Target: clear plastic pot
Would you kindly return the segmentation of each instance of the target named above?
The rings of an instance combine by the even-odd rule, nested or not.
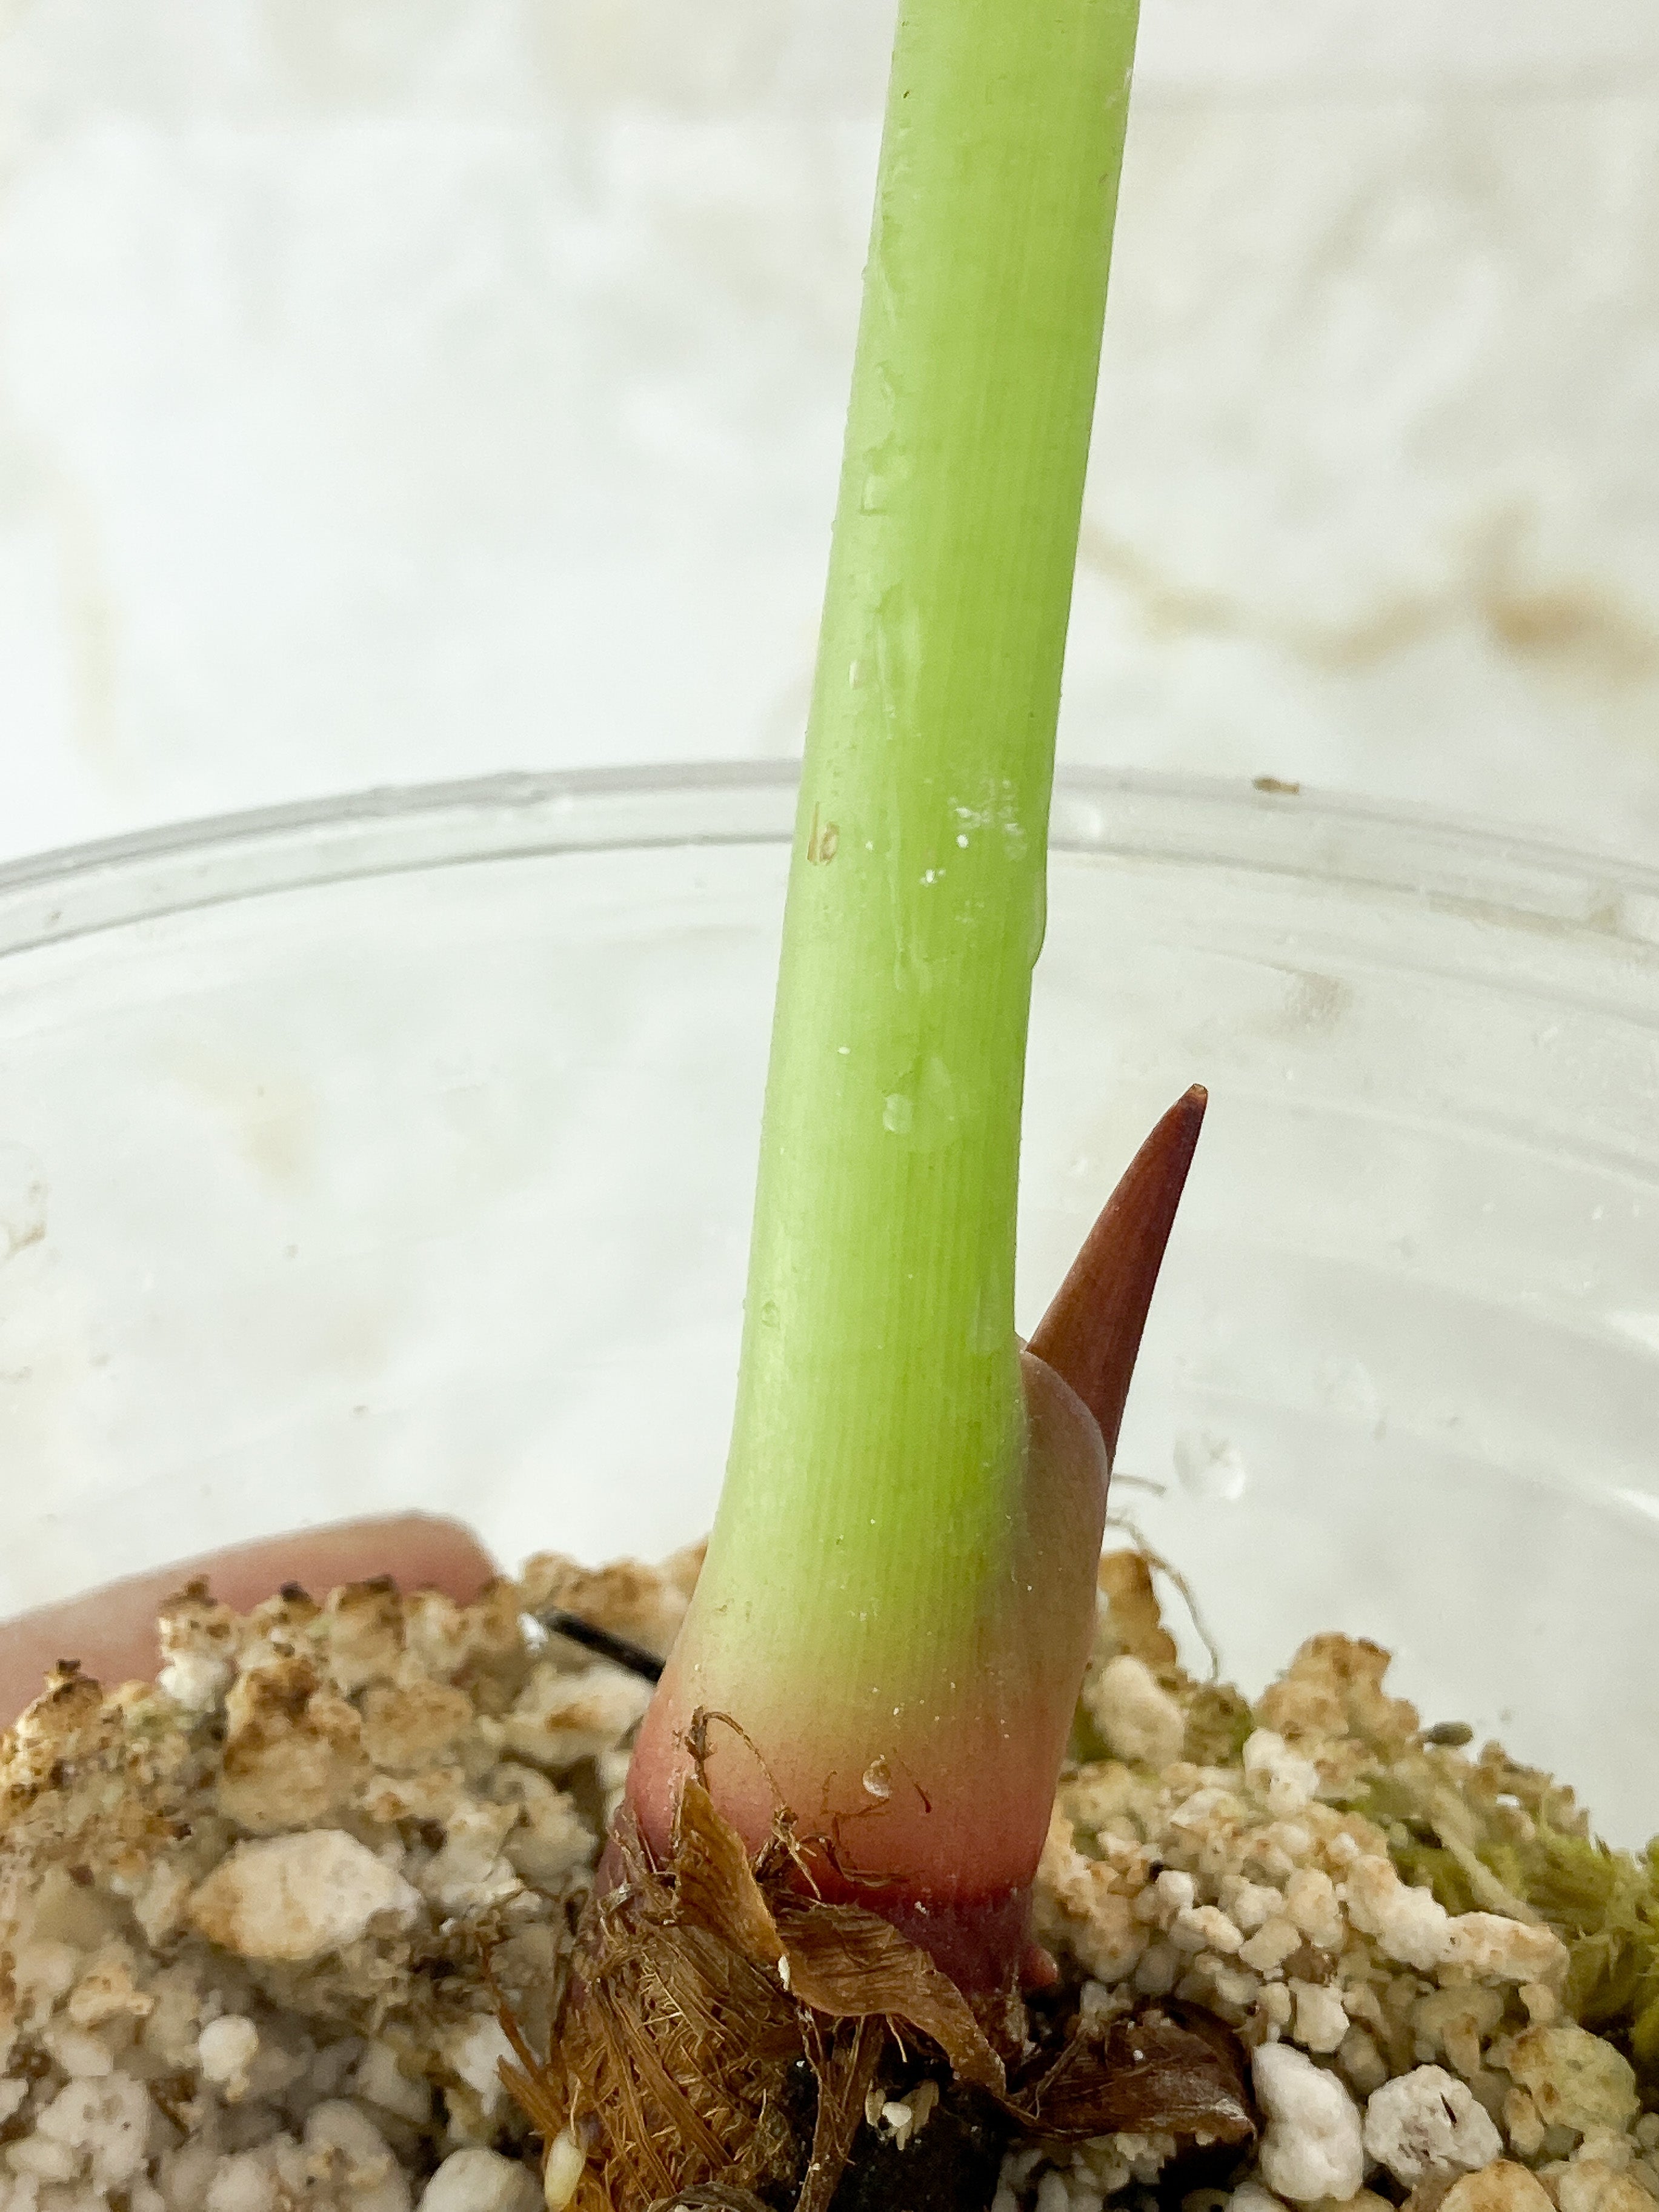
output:
[[[756,1137],[793,792],[785,771],[730,769],[480,782],[246,817],[0,871],[0,1448],[7,1485],[0,1605],[9,1610],[228,1540],[392,1505],[459,1512],[508,1561],[535,1547],[653,1555],[702,1530],[717,1492],[733,1378]],[[1255,1686],[1319,1628],[1376,1637],[1430,1719],[1465,1718],[1577,1782],[1615,1838],[1656,1826],[1659,1789],[1643,1754],[1659,1732],[1650,1608],[1658,1581],[1659,876],[1438,821],[1220,786],[1095,775],[1061,786],[1029,1085],[1021,1316],[1029,1327],[1134,1144],[1189,1080],[1209,1085],[1212,1109],[1147,1340],[1119,1456],[1118,1506],[1186,1576],[1227,1671]]]

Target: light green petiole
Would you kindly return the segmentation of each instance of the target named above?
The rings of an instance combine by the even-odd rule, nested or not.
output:
[[[783,939],[732,1457],[705,1568],[633,1758],[628,1801],[652,1850],[671,1850],[679,1781],[701,1742],[716,1805],[755,1850],[786,1808],[817,1872],[907,1929],[966,1990],[1006,1992],[1018,1974],[1028,1902],[1092,1626],[1107,1461],[1093,1417],[1046,1366],[1024,1395],[1012,1304],[1019,1134],[1031,972],[1041,943],[1054,741],[1133,51],[1135,0],[902,0]]]
[[[1005,1540],[1022,1422],[1012,1306],[1017,1176],[1031,969],[1042,937],[1047,831],[1054,733],[1135,30],[1134,0],[906,0],[898,29],[788,900],[767,1098],[735,1433],[707,1577],[715,1588],[743,1591],[749,1629],[797,1679],[809,1655],[890,1663],[967,1624]]]

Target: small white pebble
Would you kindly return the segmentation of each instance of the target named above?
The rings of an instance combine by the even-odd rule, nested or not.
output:
[[[1172,1810],[1169,1816],[1170,1826],[1181,1829],[1203,1829],[1208,1826],[1223,1808],[1231,1802],[1226,1790],[1216,1786],[1206,1786],[1198,1790]]]
[[[427,1895],[445,1910],[475,1911],[502,1902],[518,1893],[523,1886],[513,1867],[501,1855],[501,1847],[520,1818],[520,1807],[511,1804],[488,1804],[465,1798],[448,1818],[444,1844],[421,1874],[419,1886]]]
[[[546,1662],[538,1666],[502,1723],[504,1747],[511,1753],[544,1768],[564,1769],[583,1759],[598,1757],[616,1747],[640,1719],[651,1696],[649,1686],[636,1676],[600,1661],[578,1671],[564,1674]]]
[[[157,2180],[169,2212],[204,2212],[208,2191],[219,2168],[220,2154],[210,2142],[192,2136],[163,2154],[157,2169]]]
[[[1634,2176],[1597,2158],[1585,2157],[1582,2153],[1558,2176],[1557,2192],[1560,2212],[1650,2212],[1654,2199]]]
[[[1257,2096],[1268,2119],[1259,2152],[1262,2179],[1275,2193],[1300,2204],[1328,2197],[1342,2203],[1358,2193],[1364,2176],[1361,2116],[1338,2075],[1321,2069],[1302,2051],[1283,2043],[1260,2046],[1254,2055],[1252,2070]]]
[[[632,1757],[631,1749],[625,1745],[618,1745],[599,1753],[594,1761],[596,1778],[602,1790],[608,1791],[620,1789],[625,1782]]]
[[[1502,2154],[1503,2144],[1498,2128],[1467,2085],[1438,2066],[1425,2065],[1379,2087],[1368,2100],[1364,2131],[1364,2148],[1372,2159],[1383,2166],[1407,2190],[1431,2173],[1475,2172]]]
[[[1521,2158],[1534,2158],[1541,2149],[1546,2129],[1529,2091],[1516,2087],[1507,2094],[1503,2106],[1503,2124],[1512,2148]]]
[[[1291,1876],[1285,1892],[1284,1912],[1308,1940],[1320,1948],[1336,1950],[1341,1947],[1344,1930],[1340,1910],[1330,1877],[1319,1869],[1302,1867]]]
[[[1070,2212],[1069,2193],[1065,2178],[1059,2172],[1051,2169],[1042,2175],[1038,2184],[1036,2202],[1036,2212]]]
[[[1554,2212],[1553,2200],[1541,2181],[1524,2166],[1502,2160],[1491,2164],[1476,2173],[1456,2179],[1441,2201],[1443,2212]]]
[[[1133,1984],[1139,1995],[1156,1997],[1167,1995],[1174,1987],[1184,1964],[1181,1955],[1171,1944],[1159,1942],[1148,1946],[1136,1964]]]
[[[1367,2097],[1388,2079],[1388,2066],[1373,2037],[1361,2025],[1351,2024],[1337,2051],[1337,2063],[1351,2088],[1362,2098]]]
[[[226,2014],[203,2027],[198,2041],[198,2058],[201,2074],[210,2082],[228,2089],[233,2102],[246,2093],[248,2072],[258,2053],[258,2033],[252,2021],[241,2014]]]
[[[1504,2063],[1516,2083],[1530,2091],[1545,2126],[1567,2128],[1584,2135],[1609,2126],[1622,2133],[1640,2108],[1638,2087],[1632,2064],[1613,2044],[1577,2026],[1565,2023],[1545,2027],[1531,2027],[1510,2040]]]
[[[1218,1964],[1212,1970],[1211,1979],[1216,1999],[1219,2003],[1231,2006],[1243,2014],[1255,2003],[1261,1993],[1261,1984],[1253,1974],[1225,1968]]]
[[[1179,1912],[1192,1909],[1195,1900],[1195,1888],[1192,1876],[1177,1869],[1167,1869],[1158,1875],[1152,1887],[1152,1894],[1156,1899],[1162,1923],[1166,1928]]]
[[[1228,2212],[1283,2212],[1282,2201],[1258,2182],[1247,2180],[1234,2190],[1228,2202]]]
[[[409,2212],[410,2198],[408,2179],[383,2136],[360,2106],[346,2100],[329,2100],[314,2107],[306,2119],[304,2138],[307,2153],[332,2153],[346,2167],[346,2184],[353,2212]]]
[[[148,1942],[155,1948],[167,1942],[181,1927],[191,1887],[190,1877],[173,1858],[158,1857],[132,1904],[133,1913]]]
[[[1600,2127],[1586,2133],[1574,2154],[1575,2164],[1593,2161],[1603,2164],[1618,2172],[1623,2172],[1630,2166],[1635,2156],[1635,2147],[1630,2138],[1620,2130]]]
[[[505,2094],[499,2073],[501,2062],[513,2059],[512,2049],[497,2020],[491,2016],[476,2015],[447,2033],[441,2039],[445,2057],[460,2079],[478,2095],[486,2112],[495,2112]]]
[[[20,2012],[25,2019],[46,2014],[57,1999],[67,1994],[78,1976],[82,1963],[80,1953],[66,1942],[39,1938],[17,1947],[11,1972]]]

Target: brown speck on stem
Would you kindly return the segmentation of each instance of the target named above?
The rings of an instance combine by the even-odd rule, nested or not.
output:
[[[1162,1117],[1134,1157],[1103,1209],[1029,1344],[1029,1350],[1062,1377],[1094,1414],[1105,1442],[1109,1462],[1115,1454],[1125,1404],[1148,1311],[1206,1110],[1208,1093],[1194,1085]]]

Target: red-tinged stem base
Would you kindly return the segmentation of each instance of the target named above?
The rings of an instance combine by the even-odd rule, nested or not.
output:
[[[1194,1087],[1161,1119],[1114,1192],[1025,1355],[1026,1448],[1001,1559],[982,1581],[983,1606],[970,1643],[917,1649],[915,1634],[858,1639],[877,1593],[850,1593],[846,1650],[834,1654],[799,1634],[800,1587],[787,1577],[723,1574],[716,1546],[642,1729],[629,1780],[629,1799],[648,1847],[666,1863],[682,1782],[710,1748],[707,1786],[750,1849],[759,1851],[781,1812],[828,1898],[874,1910],[915,1940],[975,1999],[1012,1990],[1029,1977],[1027,1904],[1091,1636],[1109,1465],[1146,1317],[1204,1114],[1205,1093]],[[890,1607],[907,1600],[890,1588],[878,1595]]]
[[[696,1778],[682,1790],[674,1849],[665,1863],[647,1848],[626,1807],[618,1813],[600,1875],[582,1912],[552,2046],[543,2060],[504,2016],[518,2062],[507,2078],[549,2148],[550,2200],[577,2212],[639,2212],[711,2187],[724,2203],[793,2203],[796,2212],[939,2212],[988,2203],[996,2177],[995,2145],[968,2171],[953,2154],[936,2169],[937,2189],[920,2188],[934,2154],[904,2148],[902,2165],[865,2131],[870,2090],[888,2076],[883,2054],[893,2047],[906,2077],[926,2075],[994,2125],[1051,2144],[1122,2132],[1164,2132],[1237,2147],[1253,2132],[1242,2049],[1220,2022],[1141,2011],[1107,2029],[1082,2019],[1062,2044],[1048,2014],[1046,2057],[1010,2079],[1007,2059],[1030,2060],[1034,2048],[1023,2007],[1000,2020],[968,2001],[928,1954],[868,1910],[811,1898],[781,1827],[753,1857]]]
[[[801,1893],[828,1904],[854,1905],[879,1915],[931,1957],[965,1995],[996,2004],[1013,1999],[1020,1991],[1048,1986],[1054,1978],[1053,1962],[1032,1939],[1032,1887],[1027,1885],[980,1898],[931,1898],[907,1887],[848,1878],[810,1848],[803,1851],[799,1879]],[[623,1855],[614,1837],[607,1838],[595,1875],[595,1893],[605,1894],[627,1878]]]
[[[957,1640],[931,1642],[900,1583],[884,1594],[897,1629],[883,1642],[830,1653],[797,1634],[785,1590],[722,1583],[714,1554],[640,1734],[627,1790],[642,1837],[660,1863],[669,1863],[681,1788],[695,1769],[750,1851],[760,1851],[782,1815],[799,1850],[801,1882],[833,1902],[863,1906],[908,1934],[973,1999],[1000,2000],[1018,1990],[1029,1941],[1028,1898],[1048,1829],[1053,1794],[1095,1627],[1096,1574],[1106,1508],[1108,1465],[1097,1423],[1067,1384],[1039,1362],[1024,1361],[1028,1434],[1012,1484],[1002,1554],[980,1585],[978,1614]]]
[[[1031,1890],[1029,1886],[989,1898],[929,1902],[927,1898],[889,1888],[876,1892],[847,1884],[840,1898],[826,1889],[826,1897],[878,1912],[931,1958],[970,1999],[999,2002],[1012,1999],[1026,1977],[1026,1962],[1034,1952],[1031,1933]]]

